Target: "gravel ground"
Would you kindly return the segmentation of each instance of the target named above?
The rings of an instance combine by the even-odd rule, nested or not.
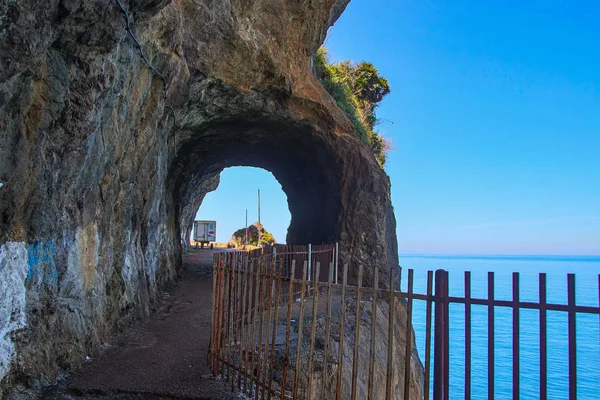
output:
[[[74,400],[136,400],[140,399],[159,400],[186,399],[234,399],[240,396],[231,392],[231,385],[222,380],[213,378],[207,364],[211,312],[212,282],[212,254],[223,249],[207,249],[185,254],[182,278],[170,293],[165,293],[163,303],[153,315],[139,325],[117,338],[104,355],[83,365],[80,371],[54,388],[48,389],[42,393],[24,390],[9,397],[10,400],[38,399],[43,400],[69,399]]]

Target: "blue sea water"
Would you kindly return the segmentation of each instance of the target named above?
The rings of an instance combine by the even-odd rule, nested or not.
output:
[[[599,292],[600,256],[567,257],[569,256],[410,256],[400,256],[400,263],[403,269],[401,286],[404,291],[407,286],[407,269],[414,269],[414,292],[426,294],[427,270],[446,269],[449,273],[450,296],[464,296],[464,271],[471,271],[472,297],[487,298],[487,271],[495,272],[495,299],[512,300],[512,272],[520,272],[520,301],[538,302],[538,276],[541,271],[547,273],[547,299],[548,303],[567,304],[567,273],[576,273],[576,305],[599,306]],[[579,399],[600,399],[600,317],[596,315],[578,314],[576,319],[577,357],[577,394]],[[547,318],[548,362],[548,399],[559,400],[568,399],[568,333],[566,312],[548,311]],[[520,312],[520,399],[539,399],[539,310],[522,310]],[[512,308],[495,307],[495,399],[512,399]],[[472,305],[472,399],[487,399],[487,344],[487,306]],[[450,304],[450,399],[464,398],[464,304]],[[425,302],[414,301],[413,323],[419,355],[423,361],[425,344]]]

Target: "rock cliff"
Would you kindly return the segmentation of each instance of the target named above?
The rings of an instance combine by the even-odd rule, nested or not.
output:
[[[195,212],[206,192],[216,188],[220,171],[229,166],[259,166],[272,172],[286,192],[292,217],[287,239],[288,243],[314,243],[341,242],[342,260],[354,267],[363,262],[368,281],[374,266],[386,270],[397,266],[395,222],[390,201],[389,180],[343,114],[312,73],[312,56],[350,0],[107,0],[0,0],[0,260],[0,377],[3,389],[17,382],[43,384],[52,382],[59,370],[77,364],[88,354],[94,355],[112,331],[134,319],[147,315],[159,289],[177,276],[183,238],[187,237]]]

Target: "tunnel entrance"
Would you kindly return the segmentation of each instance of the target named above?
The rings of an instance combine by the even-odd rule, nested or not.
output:
[[[285,243],[290,220],[290,214],[288,206],[288,200],[279,183],[271,173],[260,168],[244,167],[231,167],[223,170],[218,179],[218,185],[217,189],[207,194],[195,215],[195,220],[217,220],[216,242],[224,244],[229,242],[234,232],[239,229],[245,228],[246,220],[246,209],[248,212],[247,224],[251,225],[260,219],[263,226],[274,238],[276,242],[280,244]],[[258,216],[258,189],[261,194],[261,217]]]
[[[167,203],[168,229],[174,244],[174,255],[181,254],[187,245],[196,214],[205,196],[218,187],[219,176],[225,169],[233,167],[255,167],[271,172],[287,198],[290,220],[284,242],[289,245],[340,243],[340,262],[346,262],[353,266],[349,272],[351,278],[360,264],[366,267],[367,281],[374,267],[384,272],[398,266],[395,233],[395,220],[389,196],[389,179],[375,159],[372,152],[361,140],[346,119],[338,119],[332,110],[308,99],[298,100],[292,93],[255,89],[243,90],[200,74],[192,74],[187,102],[175,119],[175,129],[164,136],[169,150],[165,188]]]
[[[326,144],[306,126],[257,118],[231,120],[210,125],[186,133],[187,137],[180,147],[170,172],[175,208],[175,219],[178,224],[182,245],[189,237],[195,216],[207,193],[215,190],[219,184],[219,176],[227,167],[253,167],[269,171],[280,185],[287,198],[290,220],[286,235],[280,239],[289,244],[320,244],[337,242],[340,235],[342,205],[340,195],[341,171],[332,158]],[[246,206],[240,206],[238,211],[241,228]]]

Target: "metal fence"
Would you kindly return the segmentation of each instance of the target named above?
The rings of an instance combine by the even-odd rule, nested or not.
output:
[[[444,270],[436,270],[435,275],[435,294],[431,296],[431,288],[434,274],[429,270],[427,278],[428,293],[426,295],[411,293],[413,278],[410,270],[408,284],[409,288],[407,293],[409,304],[415,299],[427,301],[427,321],[426,346],[430,346],[431,325],[430,318],[431,303],[435,303],[433,399],[449,399],[450,375],[449,360],[451,351],[450,347],[449,332],[458,333],[450,318],[449,304],[455,303],[464,305],[464,363],[465,367],[464,378],[465,400],[471,400],[472,378],[473,372],[484,375],[485,371],[472,371],[472,305],[487,306],[487,397],[492,400],[495,395],[495,368],[494,357],[497,352],[495,348],[495,308],[510,308],[512,313],[512,399],[519,399],[521,386],[520,327],[520,310],[539,310],[539,399],[546,400],[548,396],[548,334],[547,315],[548,311],[557,311],[567,313],[568,319],[568,360],[563,360],[568,366],[568,398],[572,400],[577,399],[577,360],[576,315],[585,314],[598,315],[600,324],[600,275],[598,275],[598,307],[577,305],[575,300],[576,296],[575,274],[567,274],[567,304],[547,303],[547,274],[542,272],[538,276],[538,302],[528,302],[520,301],[520,273],[512,273],[512,300],[495,300],[495,272],[488,272],[487,283],[487,298],[475,298],[471,296],[471,271],[464,272],[464,296],[449,296],[449,273]],[[430,377],[427,364],[426,380]],[[600,350],[600,338],[597,338],[599,344],[597,352]],[[429,388],[425,387],[427,399]],[[426,364],[430,361],[427,356]]]
[[[560,311],[568,314],[568,345],[569,399],[577,399],[576,316],[582,314],[598,315],[600,325],[600,307],[575,305],[575,275],[569,274],[567,278],[568,304],[547,303],[546,274],[539,274],[539,302],[519,301],[519,273],[512,275],[512,300],[494,299],[494,272],[488,273],[488,298],[471,297],[471,272],[464,273],[464,296],[449,296],[449,273],[444,270],[428,271],[426,293],[414,293],[414,270],[407,271],[406,291],[394,290],[398,282],[393,270],[389,277],[388,289],[383,289],[375,267],[372,287],[363,287],[362,268],[358,270],[358,286],[347,285],[348,265],[343,265],[340,284],[336,283],[335,246],[321,248],[323,260],[317,261],[307,256],[308,249],[296,248],[295,258],[292,249],[279,247],[247,253],[223,253],[215,256],[213,288],[213,309],[209,363],[215,375],[221,374],[231,382],[232,389],[257,398],[324,398],[358,398],[449,399],[450,376],[450,333],[464,336],[464,399],[471,400],[472,374],[488,376],[487,395],[492,400],[495,395],[494,379],[495,307],[509,307],[512,311],[512,399],[520,399],[520,309],[539,310],[539,398],[546,400],[548,384],[547,363],[547,311]],[[487,371],[473,370],[472,357],[472,309],[474,305],[487,306]],[[425,317],[423,366],[414,360],[415,340],[412,325],[415,320]],[[464,305],[464,325],[454,323],[450,318],[450,305],[454,303]],[[425,315],[413,315],[414,301],[424,302]],[[383,346],[386,353],[384,363],[376,361],[377,346]],[[423,378],[416,390],[413,373],[420,374]],[[388,335],[377,331],[383,321]],[[309,261],[314,269],[310,276],[308,270]],[[600,303],[600,275],[598,281],[598,297]],[[398,324],[402,325],[402,333],[396,331]]]

